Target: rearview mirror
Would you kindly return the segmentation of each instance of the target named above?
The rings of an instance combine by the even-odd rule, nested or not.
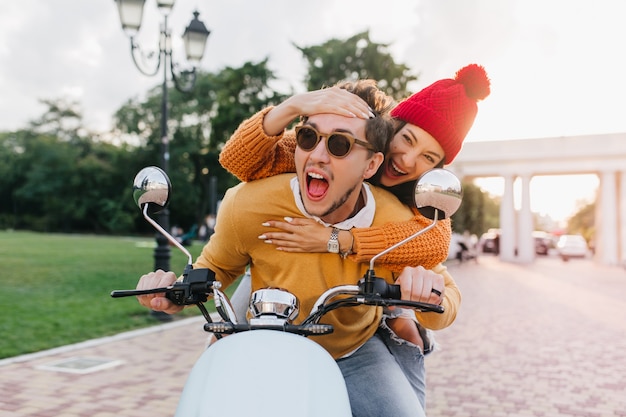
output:
[[[167,206],[171,191],[171,184],[169,179],[165,172],[159,168],[154,166],[150,166],[142,169],[136,176],[133,182],[133,197],[136,204],[143,209],[144,205],[148,203],[148,212],[152,214],[158,212]]]
[[[435,210],[437,210],[437,218],[440,219],[448,218],[454,214],[460,206],[462,201],[462,188],[460,180],[451,172],[445,169],[438,168],[425,172],[418,180],[415,189],[415,203],[417,208],[421,214],[430,219],[435,219]]]

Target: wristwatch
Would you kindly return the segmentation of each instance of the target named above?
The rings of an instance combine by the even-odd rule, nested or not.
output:
[[[333,226],[332,231],[329,240],[327,244],[327,251],[331,253],[339,253],[340,249],[338,238],[339,229],[334,227]]]

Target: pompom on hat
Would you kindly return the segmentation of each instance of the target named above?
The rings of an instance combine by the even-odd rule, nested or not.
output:
[[[477,101],[486,98],[490,93],[490,81],[483,66],[471,64],[457,71],[454,79],[442,79],[421,90],[398,104],[391,112],[391,116],[424,129],[438,141],[445,153],[445,164],[450,164],[460,151],[464,140],[475,119],[477,112]]]

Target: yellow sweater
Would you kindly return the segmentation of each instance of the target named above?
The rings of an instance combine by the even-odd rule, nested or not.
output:
[[[295,172],[294,153],[296,147],[294,132],[290,130],[278,136],[268,136],[263,129],[263,118],[273,107],[269,107],[243,122],[225,145],[219,159],[222,166],[242,181],[249,181],[287,172]],[[438,222],[435,227],[407,244],[380,258],[378,264],[397,272],[401,271],[403,267],[420,265],[429,270],[447,259],[451,235],[451,225],[449,219]],[[354,237],[353,254],[349,258],[355,262],[366,262],[386,248],[402,240],[429,225],[431,221],[414,209],[412,218],[402,222],[391,222],[368,228],[355,228],[351,230]]]
[[[268,287],[279,287],[291,291],[300,301],[300,314],[295,323],[302,321],[309,313],[317,297],[329,288],[339,285],[356,284],[368,268],[367,264],[343,260],[337,254],[325,253],[290,253],[278,251],[271,245],[258,238],[265,230],[261,224],[271,218],[282,219],[286,216],[303,216],[296,206],[289,182],[294,174],[285,174],[247,183],[240,184],[227,192],[219,210],[214,233],[194,266],[209,268],[216,272],[217,279],[227,286],[243,273],[246,266],[251,265],[252,291]],[[381,308],[360,306],[359,307],[338,309],[325,316],[322,322],[334,325],[335,332],[329,335],[312,338],[330,352],[334,358],[338,358],[356,349],[374,334],[381,319]],[[409,220],[413,213],[388,192],[372,187],[377,208],[373,224],[379,226],[394,220]],[[426,313],[418,315],[418,319],[430,328],[444,328],[454,320],[460,294],[446,287],[445,314]],[[390,283],[395,282],[395,273],[382,267],[376,267],[377,276],[384,278]],[[446,276],[446,285],[454,282],[441,265],[434,270]]]

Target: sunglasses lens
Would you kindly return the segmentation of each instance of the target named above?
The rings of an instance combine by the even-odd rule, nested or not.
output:
[[[337,157],[344,157],[350,152],[352,144],[348,137],[341,134],[333,134],[328,137],[327,142],[329,152],[333,155]]]
[[[307,151],[314,149],[318,142],[318,137],[317,132],[312,129],[304,127],[301,127],[297,132],[297,144],[302,150]]]

